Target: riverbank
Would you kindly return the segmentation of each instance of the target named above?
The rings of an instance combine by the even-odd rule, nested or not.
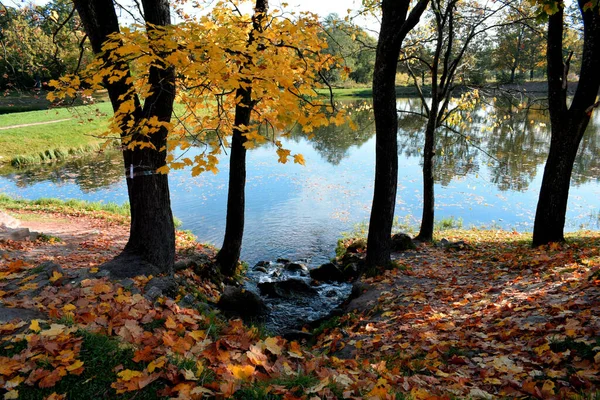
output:
[[[217,300],[220,288],[197,277],[193,269],[182,269],[176,274],[191,281],[174,292],[149,301],[146,296],[150,277],[113,281],[98,275],[98,263],[118,252],[127,236],[127,220],[104,212],[64,211],[21,206],[7,210],[24,225],[40,231],[49,239],[22,242],[0,241],[0,301],[5,310],[25,310],[0,323],[0,375],[6,398],[54,398],[85,399],[103,396],[141,399],[227,397],[250,399],[309,398],[431,398],[555,397],[594,396],[600,389],[599,371],[600,321],[600,233],[584,232],[569,235],[568,243],[530,249],[530,235],[494,230],[444,231],[447,242],[436,246],[421,243],[416,250],[393,254],[397,267],[373,278],[364,278],[355,287],[359,297],[347,305],[339,318],[329,321],[302,341],[289,341],[235,321],[221,320],[210,307],[189,306]],[[202,246],[178,236],[178,249]]]

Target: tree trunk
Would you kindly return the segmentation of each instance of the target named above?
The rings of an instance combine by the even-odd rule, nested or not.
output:
[[[226,225],[225,235],[222,247],[218,253],[217,258],[221,273],[227,276],[234,276],[241,251],[243,236],[245,217],[245,193],[246,171],[246,149],[244,145],[246,138],[241,130],[236,128],[233,133],[231,145]],[[248,126],[250,121],[250,108],[237,105],[235,113],[235,127],[243,125]],[[238,89],[236,96],[242,96],[243,101],[249,100],[251,95],[251,88],[246,89]]]
[[[223,245],[217,256],[217,261],[223,274],[227,276],[235,275],[240,256],[242,244],[245,218],[245,194],[246,172],[246,149],[244,145],[246,138],[242,127],[250,125],[251,115],[254,104],[252,98],[252,82],[248,79],[243,87],[237,88],[236,97],[241,99],[240,103],[236,105],[232,140],[231,145],[226,227]],[[262,31],[262,22],[268,9],[268,0],[256,0],[255,11],[253,17],[253,27],[248,39],[248,44],[251,45],[255,41],[254,33]],[[252,64],[252,57],[249,56],[246,65]]]
[[[438,112],[436,107],[432,103],[431,115],[426,126],[423,163],[423,208],[421,224],[419,233],[415,239],[420,241],[429,242],[433,240],[434,218],[434,177],[433,173],[434,169],[434,160],[435,152],[434,148],[436,125],[436,116]]]
[[[549,154],[545,167],[536,213],[534,225],[533,242],[534,246],[555,242],[564,241],[564,229],[571,175],[578,148],[587,124],[575,123],[567,120],[552,126],[552,137]]]
[[[391,232],[393,221],[396,198],[398,166],[397,139],[398,118],[396,104],[395,79],[397,64],[402,43],[406,35],[416,24],[427,5],[428,1],[420,1],[406,18],[410,1],[404,0],[382,0],[382,20],[376,54],[373,83],[373,103],[376,132],[376,158],[374,192],[370,220],[366,261],[368,266],[384,266],[390,263],[391,243]]]
[[[567,81],[569,61],[563,62],[563,8],[559,6],[559,11],[549,17],[547,44],[549,106],[551,125],[551,145],[543,176],[536,212],[533,234],[533,245],[537,246],[558,241],[564,241],[564,230],[571,174],[578,148],[594,110],[598,105],[596,100],[600,85],[600,20],[597,5],[588,11],[584,11],[584,1],[578,1],[579,7],[582,13],[584,28],[584,43],[579,82],[570,107],[567,107]]]
[[[166,129],[163,128],[148,139],[133,139],[150,141],[158,151],[149,149],[123,149],[123,156],[131,213],[130,236],[123,253],[102,266],[116,276],[134,276],[140,274],[172,272],[175,252],[175,238],[167,175],[155,174],[154,170],[166,164]],[[120,80],[112,83],[105,82],[114,111],[116,111],[123,102],[133,100],[136,108],[123,123],[122,137],[132,132],[126,126],[128,121],[134,120],[134,127],[140,119],[155,116],[161,121],[170,121],[175,93],[174,72],[171,68],[161,68],[151,67],[149,73],[149,83],[152,87],[152,94],[146,101],[143,110],[138,98],[127,79],[131,76],[126,62],[116,67],[128,73]],[[76,0],[75,4],[93,48],[94,53],[101,54],[101,47],[110,34],[119,32],[119,25],[112,0],[84,1]],[[156,33],[151,25],[164,26],[170,24],[169,2],[165,0],[143,0],[148,34],[150,41]]]

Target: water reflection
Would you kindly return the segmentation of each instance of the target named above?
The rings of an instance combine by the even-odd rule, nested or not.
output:
[[[0,169],[0,174],[5,178],[14,182],[17,187],[25,188],[40,182],[48,182],[56,185],[73,184],[77,185],[83,193],[87,193],[116,184],[121,181],[123,174],[123,163],[121,153],[114,150],[102,152],[97,152],[66,161],[31,166],[23,168],[4,167]]]

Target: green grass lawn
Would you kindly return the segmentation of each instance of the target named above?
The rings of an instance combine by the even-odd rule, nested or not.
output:
[[[92,106],[81,106],[70,109],[58,109],[35,111],[0,115],[0,127],[7,127],[11,126],[65,120],[61,122],[19,127],[0,130],[0,163],[10,163],[14,165],[28,164],[56,158],[64,158],[69,155],[78,154],[98,147],[105,140],[96,136],[107,130],[109,117],[112,113],[111,103],[99,103]]]

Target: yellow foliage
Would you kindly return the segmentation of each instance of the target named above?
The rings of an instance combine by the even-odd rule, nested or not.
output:
[[[252,88],[251,119],[249,126],[239,126],[247,140],[244,146],[249,149],[269,141],[275,142],[295,124],[303,125],[302,132],[309,134],[317,127],[333,124],[340,125],[348,121],[345,110],[334,110],[328,100],[318,97],[314,89],[322,86],[319,71],[327,70],[341,63],[336,58],[324,53],[327,45],[320,34],[321,26],[316,15],[309,13],[298,13],[293,19],[285,17],[285,9],[266,15],[264,30],[253,33],[253,41],[249,43],[248,37],[252,24],[252,16],[238,13],[231,2],[219,2],[206,14],[193,18],[189,16],[181,23],[166,27],[159,26],[149,32],[144,26],[134,26],[112,36],[102,47],[107,55],[94,61],[78,75],[66,76],[50,84],[56,89],[47,97],[51,100],[58,100],[87,91],[99,89],[104,81],[113,82],[125,81],[132,84],[133,90],[120,96],[122,103],[113,116],[110,131],[120,135],[123,145],[130,149],[151,147],[148,137],[164,129],[168,132],[168,151],[193,145],[205,146],[205,151],[192,158],[186,155],[176,159],[169,157],[169,165],[159,168],[158,173],[167,173],[171,167],[175,169],[192,166],[192,176],[207,171],[217,172],[219,148],[228,145],[228,139],[236,128],[234,119],[236,106],[244,106],[236,91],[241,88]],[[149,84],[149,65],[176,70],[176,85],[177,101],[184,107],[174,114],[172,124],[153,118],[146,120],[139,117],[141,108],[151,94]],[[292,153],[278,144],[276,150],[279,161],[285,164]],[[305,159],[300,155],[294,155],[294,162],[304,165]]]

